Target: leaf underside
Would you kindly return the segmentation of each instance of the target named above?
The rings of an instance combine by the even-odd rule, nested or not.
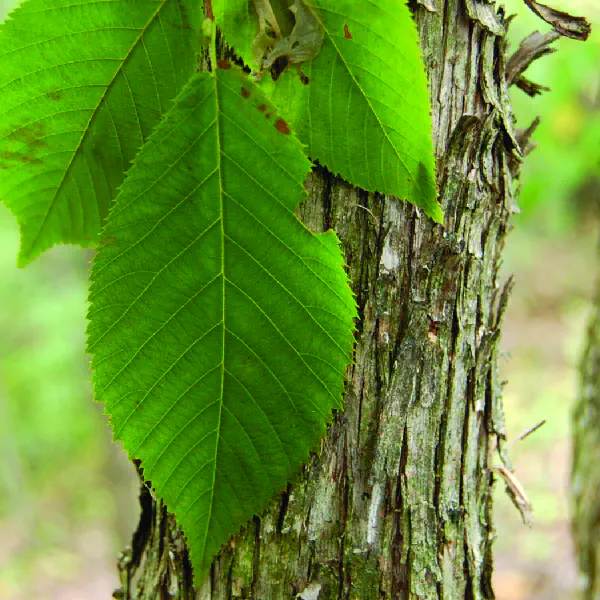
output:
[[[321,439],[333,408],[341,407],[343,373],[351,353],[355,307],[335,233],[313,234],[296,217],[295,208],[305,197],[303,183],[310,166],[301,147],[259,88],[238,70],[217,70],[215,75],[204,73],[194,76],[142,150],[120,192],[105,229],[106,245],[99,249],[92,271],[88,336],[97,399],[103,401],[117,437],[131,456],[141,458],[144,475],[174,514],[187,536],[197,577],[205,575],[215,552],[280,491]]]
[[[0,196],[18,219],[22,236],[19,264],[26,264],[46,249],[60,242],[89,246],[97,243],[101,226],[132,159],[196,68],[197,31],[202,18],[200,3],[196,0],[115,0],[107,1],[73,0],[27,0],[0,27],[0,86],[2,103],[0,109]]]
[[[437,222],[443,222],[443,215],[437,200],[429,98],[426,77],[420,54],[416,29],[405,0],[305,0],[306,5],[320,21],[325,33],[322,49],[314,60],[300,65],[304,78],[294,69],[288,69],[274,85],[268,75],[263,76],[264,83],[276,105],[283,111],[313,160],[318,160],[332,172],[368,191],[377,191],[407,200],[422,209]],[[252,0],[227,0],[227,10],[215,13],[218,23],[246,64],[255,65],[248,48]],[[254,23],[254,35],[258,26]]]

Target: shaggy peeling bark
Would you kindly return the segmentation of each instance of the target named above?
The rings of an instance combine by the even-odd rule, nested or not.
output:
[[[442,229],[402,201],[358,190],[318,168],[309,181],[310,198],[301,208],[301,217],[315,232],[334,227],[340,236],[360,310],[354,366],[348,369],[344,412],[337,414],[319,453],[273,505],[225,548],[200,590],[193,590],[184,537],[162,507],[143,489],[141,521],[131,550],[122,556],[120,567],[122,586],[117,595],[128,600],[164,598],[218,600],[249,598],[268,600],[295,598],[307,600],[434,599],[491,599],[492,545],[491,499],[492,463],[501,464],[501,444],[504,432],[500,385],[497,378],[498,339],[509,286],[500,286],[497,278],[507,221],[513,207],[512,182],[520,157],[512,130],[505,64],[505,17],[491,5],[470,0],[446,0],[432,13],[430,1],[413,6],[430,83],[440,199],[447,219]]]
[[[600,453],[600,279],[599,277],[595,300],[595,309],[590,322],[587,345],[581,368],[582,379],[580,396],[574,410],[573,419],[572,505],[573,509],[572,530],[575,543],[579,569],[582,575],[583,599],[588,600],[598,600],[600,596],[600,468],[598,460]]]

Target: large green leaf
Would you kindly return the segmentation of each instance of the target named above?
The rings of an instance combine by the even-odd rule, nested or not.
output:
[[[196,68],[197,33],[202,19],[201,3],[196,0],[27,0],[0,28],[0,196],[17,217],[23,235],[19,263],[24,264],[52,245],[62,242],[88,246],[96,242],[102,222],[134,156]]]
[[[296,217],[295,208],[305,197],[303,182],[310,167],[300,145],[257,86],[238,70],[218,70],[215,75],[204,73],[195,76],[141,152],[119,194],[105,230],[105,242],[93,265],[88,349],[92,354],[96,397],[104,402],[115,432],[131,456],[141,458],[144,474],[180,522],[187,536],[197,574],[202,576],[219,547],[281,490],[323,434],[332,409],[340,407],[344,368],[350,357],[355,310],[335,232],[313,235]]]
[[[405,0],[304,0],[304,4],[319,21],[324,29],[323,45],[315,59],[302,65],[303,78],[295,69],[288,69],[274,86],[268,76],[264,76],[265,84],[272,89],[272,98],[288,118],[312,158],[318,160],[330,170],[368,191],[377,191],[405,199],[420,207],[437,222],[443,222],[443,215],[436,199],[435,169],[432,144],[430,108],[426,79],[415,26]],[[226,0],[226,10],[215,13],[219,26],[245,61],[252,65],[253,58],[248,48],[251,18],[256,22],[256,13],[251,10],[254,0]],[[271,0],[280,3],[290,4],[289,0]],[[254,33],[258,33],[258,25],[254,21]]]

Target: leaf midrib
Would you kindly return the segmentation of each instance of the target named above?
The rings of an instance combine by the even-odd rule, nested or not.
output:
[[[230,197],[226,192],[223,177],[222,159],[227,156],[223,148],[221,137],[221,119],[226,117],[220,106],[220,91],[218,87],[222,86],[233,92],[225,82],[221,82],[216,72],[212,72],[211,76],[214,82],[215,104],[216,116],[214,122],[216,131],[217,157],[217,165],[215,169],[218,173],[219,191],[219,217],[221,233],[221,272],[214,277],[220,276],[222,283],[222,316],[219,324],[222,328],[222,350],[220,366],[221,370],[221,384],[218,421],[214,431],[216,432],[213,466],[213,477],[208,504],[207,523],[202,544],[202,562],[205,558],[205,553],[214,504],[214,497],[218,460],[218,451],[221,440],[222,414],[224,408],[228,410],[224,405],[224,382],[226,371],[225,357],[226,339],[227,334],[233,335],[253,353],[270,372],[272,371],[247,343],[227,327],[226,314],[226,290],[227,284],[231,285],[249,299],[269,321],[286,342],[295,350],[299,358],[332,398],[336,400],[331,391],[326,384],[313,370],[295,348],[279,330],[260,306],[243,290],[226,276],[225,261],[225,244],[227,239],[234,241],[226,232],[225,223],[225,203],[226,197]],[[272,374],[289,397],[287,390],[273,372]],[[268,157],[269,153],[255,140],[251,140],[257,144]],[[315,403],[311,402],[316,410],[326,417]],[[295,406],[290,396],[290,403]],[[332,340],[338,348],[340,346]],[[285,172],[291,177],[290,173]]]
[[[210,75],[214,82],[215,105],[215,120],[217,153],[216,151],[219,191],[219,214],[221,234],[221,269],[222,291],[222,309],[221,324],[222,328],[221,377],[221,383],[218,420],[216,428],[215,444],[212,482],[210,490],[210,496],[204,538],[202,542],[202,553],[201,562],[205,562],[206,545],[211,522],[213,509],[219,444],[221,439],[221,426],[224,397],[225,359],[225,340],[227,328],[226,326],[225,299],[226,284],[225,269],[225,230],[224,207],[224,195],[223,174],[221,161],[222,153],[220,116],[222,112],[219,101],[219,80],[214,70],[216,65],[212,65],[213,71]]]

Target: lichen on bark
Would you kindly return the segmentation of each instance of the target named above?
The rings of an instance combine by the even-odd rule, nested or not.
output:
[[[132,549],[121,558],[122,598],[146,600],[165,597],[204,600],[301,598],[305,600],[440,599],[491,599],[493,525],[491,518],[492,461],[501,464],[504,429],[500,386],[497,374],[498,338],[510,287],[499,282],[498,272],[507,223],[514,206],[513,179],[521,157],[513,132],[506,74],[505,18],[502,9],[472,1],[451,0],[413,6],[430,85],[440,200],[446,216],[445,227],[437,226],[413,207],[397,199],[363,192],[317,167],[308,182],[309,198],[300,209],[300,216],[311,229],[319,231],[334,227],[341,239],[360,314],[354,364],[348,369],[344,412],[337,413],[319,452],[302,470],[295,482],[222,551],[200,589],[193,591],[183,535],[146,488],[142,520]]]

